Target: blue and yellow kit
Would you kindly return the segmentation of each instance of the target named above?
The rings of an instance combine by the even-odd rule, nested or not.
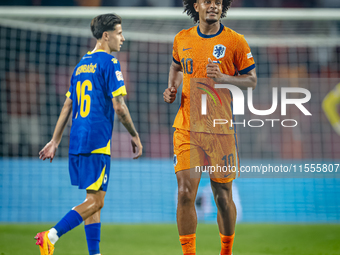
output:
[[[88,53],[84,56],[76,67],[72,75],[70,88],[66,96],[73,100],[72,128],[71,128],[69,153],[73,154],[88,153],[100,153],[110,155],[110,141],[112,133],[114,117],[114,110],[112,104],[112,98],[119,95],[126,95],[126,90],[122,73],[120,67],[119,61],[111,55],[103,51],[97,51],[94,53]]]
[[[104,183],[108,178],[110,154],[110,142],[112,134],[114,118],[114,110],[112,102],[112,98],[120,95],[127,95],[123,77],[121,70],[119,61],[111,55],[101,50],[92,53],[88,52],[81,60],[75,68],[71,80],[71,86],[66,96],[73,101],[72,125],[70,136],[70,145],[69,149],[70,159],[70,169],[71,181],[73,185],[77,185],[83,189],[92,189],[97,190],[101,187],[100,180]],[[100,167],[99,173],[94,174],[92,180],[81,181],[85,175],[89,175],[89,171],[94,172],[91,168],[95,168],[96,173]],[[91,160],[96,157],[102,158],[100,159]],[[104,158],[103,155],[109,155]],[[98,181],[97,185],[93,184]],[[82,170],[80,168],[87,168]]]

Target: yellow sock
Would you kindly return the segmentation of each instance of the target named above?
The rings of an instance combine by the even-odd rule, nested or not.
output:
[[[182,247],[183,255],[196,255],[196,234],[191,234],[189,235],[180,235],[180,240]]]
[[[221,241],[221,251],[220,255],[231,255],[232,253],[232,249],[234,240],[235,232],[233,235],[229,236],[225,236],[220,233]]]

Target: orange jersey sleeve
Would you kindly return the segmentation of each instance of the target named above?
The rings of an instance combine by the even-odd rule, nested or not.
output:
[[[173,51],[172,53],[173,57],[173,61],[178,64],[180,64],[180,61],[178,53],[178,49],[177,46],[178,48],[177,41],[177,35],[174,40],[173,47]]]
[[[248,73],[250,70],[254,69],[255,65],[254,59],[252,55],[251,51],[248,45],[248,44],[243,36],[240,36],[240,39],[237,45],[234,55],[234,63],[238,71],[241,75],[244,74]]]

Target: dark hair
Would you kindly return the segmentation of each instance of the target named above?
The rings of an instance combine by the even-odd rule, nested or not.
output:
[[[187,14],[189,16],[192,18],[193,18],[195,23],[199,20],[199,13],[196,12],[194,7],[193,5],[198,1],[196,0],[183,0],[184,10]],[[223,6],[222,11],[221,18],[224,18],[226,15],[226,13],[230,6],[233,0],[222,0],[222,4]]]
[[[103,38],[102,37],[103,32],[108,31],[114,31],[116,25],[122,23],[122,21],[121,17],[115,14],[105,14],[95,17],[91,22],[91,29],[93,36],[97,39]]]

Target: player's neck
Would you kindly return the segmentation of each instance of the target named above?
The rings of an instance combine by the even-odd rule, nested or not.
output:
[[[103,50],[109,54],[111,53],[110,49],[106,43],[103,43],[99,41],[98,40],[93,50],[92,49],[92,53],[99,50]]]
[[[204,21],[205,22],[200,22],[199,25],[200,32],[205,35],[213,35],[217,33],[219,31],[220,27],[220,22],[218,21],[212,24],[210,24]]]

